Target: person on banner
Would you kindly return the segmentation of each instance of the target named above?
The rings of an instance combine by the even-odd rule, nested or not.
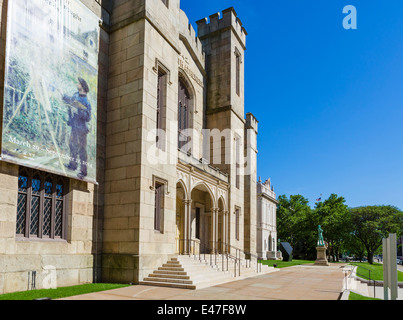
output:
[[[86,81],[82,78],[78,78],[77,92],[71,97],[63,95],[63,101],[69,106],[68,113],[68,121],[67,125],[71,127],[71,133],[69,145],[70,151],[70,161],[68,165],[65,165],[69,170],[76,171],[79,163],[81,164],[79,173],[77,178],[82,179],[87,176],[87,162],[88,158],[87,151],[87,136],[89,132],[88,123],[91,118],[91,105],[87,97],[89,91],[89,87]]]

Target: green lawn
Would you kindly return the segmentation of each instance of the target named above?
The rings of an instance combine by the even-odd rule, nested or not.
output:
[[[383,265],[378,263],[373,263],[372,265],[367,262],[366,262],[357,263],[359,262],[351,264],[358,266],[357,271],[357,276],[361,276],[361,278],[365,279],[369,277],[370,274],[371,280],[377,280],[382,281],[383,279]],[[403,273],[399,271],[398,272],[398,282],[403,282]]]
[[[12,293],[0,295],[0,300],[31,300],[43,298],[48,298],[55,299],[78,295],[89,293],[115,289],[129,286],[124,284],[112,284],[98,283],[96,284],[88,284],[66,287],[62,287],[55,289],[43,289]]]
[[[374,298],[363,296],[353,292],[350,292],[348,299],[349,300],[381,300],[383,299]]]
[[[277,268],[282,268],[287,267],[304,264],[312,264],[316,262],[313,260],[300,260],[294,259],[291,261],[265,260],[261,261],[263,265],[273,266],[275,263],[277,266]]]

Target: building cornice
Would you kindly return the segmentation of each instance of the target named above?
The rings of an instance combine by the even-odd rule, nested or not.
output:
[[[280,203],[275,199],[276,198],[268,194],[263,192],[264,193],[258,193],[257,195],[258,199],[259,197],[264,198],[271,201],[272,202],[276,204]]]

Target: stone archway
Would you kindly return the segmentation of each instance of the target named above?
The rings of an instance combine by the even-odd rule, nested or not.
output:
[[[179,253],[202,252],[208,253],[216,251],[219,236],[220,242],[229,244],[229,217],[227,204],[228,198],[228,185],[220,180],[212,179],[211,175],[205,176],[191,167],[179,163],[178,166],[182,169],[177,171],[177,189],[178,193],[177,200],[177,226],[179,237],[179,242],[184,242],[183,248]]]
[[[194,186],[191,192],[192,209],[191,212],[191,222],[190,226],[191,230],[191,239],[198,246],[201,253],[208,253],[213,249],[213,244],[215,225],[214,216],[215,202],[213,194],[207,184],[201,182]]]

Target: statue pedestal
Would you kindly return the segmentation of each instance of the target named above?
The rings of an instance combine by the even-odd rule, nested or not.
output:
[[[315,262],[315,265],[328,266],[329,266],[329,264],[326,255],[326,249],[328,249],[324,246],[319,246],[315,248],[317,249],[317,258]]]

